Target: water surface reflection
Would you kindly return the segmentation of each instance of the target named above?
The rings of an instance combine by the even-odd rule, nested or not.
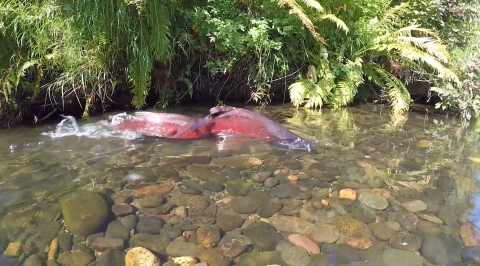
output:
[[[480,260],[480,219],[478,185],[480,149],[478,142],[479,135],[474,127],[466,127],[457,120],[438,115],[413,112],[406,116],[391,116],[388,110],[378,105],[362,105],[345,109],[312,111],[272,106],[260,111],[299,135],[318,144],[313,152],[291,150],[253,140],[233,138],[178,141],[143,138],[136,133],[115,130],[116,119],[124,115],[111,114],[82,121],[67,118],[59,124],[30,129],[22,128],[2,131],[0,154],[0,250],[11,256],[0,256],[0,265],[14,265],[28,258],[44,262],[51,258],[63,266],[81,258],[90,263],[96,260],[108,265],[124,265],[127,250],[135,246],[147,248],[164,262],[183,256],[193,256],[199,261],[221,265],[400,265],[421,265],[426,261],[438,265],[476,265]],[[67,229],[63,221],[67,207],[60,207],[58,200],[81,190],[98,192],[107,200],[109,208],[116,203],[106,220],[86,235]],[[208,108],[196,108],[191,110],[173,109],[169,111],[200,117],[208,113]],[[121,239],[119,246],[109,246],[109,255],[103,255],[109,239]],[[83,198],[76,203],[81,213],[84,203]]]

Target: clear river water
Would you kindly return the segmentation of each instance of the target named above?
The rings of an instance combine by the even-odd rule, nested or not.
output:
[[[479,130],[473,125],[464,125],[457,119],[439,114],[412,111],[407,117],[391,117],[387,106],[365,104],[338,110],[307,111],[281,106],[271,106],[258,111],[317,145],[313,151],[292,150],[253,140],[229,138],[222,140],[209,139],[182,141],[143,138],[137,133],[116,130],[116,125],[126,114],[113,113],[77,121],[69,116],[59,123],[30,128],[22,127],[1,131],[0,152],[0,265],[116,265],[283,265],[287,266],[328,265],[480,265],[480,200],[478,185],[480,159]],[[208,113],[208,108],[189,107],[167,109],[167,111],[201,117]]]

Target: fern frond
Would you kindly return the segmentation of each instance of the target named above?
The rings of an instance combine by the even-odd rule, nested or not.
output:
[[[330,92],[328,87],[322,86],[322,82],[315,83],[308,79],[300,79],[300,80],[290,85],[288,89],[289,89],[290,97],[293,104],[297,108],[303,104],[305,109],[314,109],[321,108],[324,104],[330,97]]]
[[[400,19],[405,13],[409,12],[409,3],[407,2],[402,2],[402,3],[389,8],[385,14],[383,14],[382,18],[377,22],[375,26],[378,27],[383,27],[387,25],[396,25],[397,23]],[[384,10],[388,8],[390,4],[391,1],[387,1],[388,3],[384,8]]]
[[[343,20],[339,19],[338,17],[333,14],[326,14],[320,17],[322,18],[320,19],[325,20],[329,20],[336,24],[337,27],[346,33],[350,32],[348,27]]]
[[[333,92],[332,101],[332,106],[337,107],[345,106],[352,102],[357,92],[358,86],[364,82],[363,76],[362,61],[359,57],[355,62],[351,61],[348,61],[344,68],[345,75],[344,79],[338,83]]]
[[[318,1],[314,0],[300,0],[307,6],[313,8],[321,12],[323,11],[323,8]]]
[[[387,90],[387,96],[394,112],[402,112],[408,110],[411,102],[411,98],[409,93],[407,89],[403,83],[396,77],[391,73],[382,68],[378,65],[374,63],[370,63],[369,67],[376,72],[381,79],[383,79],[382,83],[385,87],[382,89]]]
[[[277,1],[277,5],[281,7],[286,6],[290,9],[289,13],[294,14],[310,32],[315,39],[319,42],[323,43],[324,44],[326,43],[323,37],[321,37],[319,33],[316,30],[314,25],[309,17],[305,13],[295,0],[275,0]]]
[[[301,79],[298,81],[293,83],[288,87],[290,98],[291,100],[293,105],[298,108],[301,105],[305,102],[305,97],[307,93],[307,91],[311,90],[311,86],[313,86],[313,84],[310,80],[306,79]]]
[[[449,54],[446,45],[442,44],[438,41],[429,37],[416,37],[402,36],[398,36],[398,43],[406,43],[411,44],[421,49],[426,51],[428,54],[432,55],[436,58],[443,63],[448,63],[449,59]]]

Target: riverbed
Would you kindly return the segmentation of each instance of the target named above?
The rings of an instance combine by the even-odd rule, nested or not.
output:
[[[60,122],[33,128],[22,127],[1,131],[0,152],[0,265],[113,265],[239,265],[243,266],[266,265],[298,266],[315,265],[480,265],[480,213],[478,207],[478,181],[480,161],[479,133],[474,127],[463,125],[459,120],[439,114],[412,112],[404,117],[391,117],[387,106],[363,104],[338,110],[306,111],[283,106],[271,106],[258,111],[316,145],[312,151],[295,150],[247,139],[230,138],[181,141],[147,138],[135,133],[116,130],[116,123],[127,114],[113,113],[78,121],[68,116]],[[208,113],[208,108],[201,107],[189,108],[170,108],[166,111],[201,117]]]

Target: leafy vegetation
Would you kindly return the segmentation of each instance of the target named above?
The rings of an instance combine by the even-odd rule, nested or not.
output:
[[[246,99],[264,105],[274,100],[289,97],[294,106],[309,108],[320,108],[325,105],[335,108],[348,105],[355,100],[378,94],[387,98],[397,113],[407,110],[412,101],[408,85],[417,81],[428,81],[442,100],[438,108],[458,108],[466,118],[479,111],[480,102],[476,91],[477,79],[478,23],[474,1],[464,0],[453,6],[450,1],[418,0],[403,1],[379,0],[327,0],[323,1],[309,0],[204,0],[200,1],[146,0],[79,1],[67,0],[7,0],[0,3],[0,103],[12,110],[39,115],[34,107],[65,112],[80,107],[84,116],[88,115],[92,108],[104,110],[110,103],[121,102],[124,97],[130,95],[131,106],[139,109],[154,103],[160,107],[190,99],[209,99],[212,94],[216,102]]]

